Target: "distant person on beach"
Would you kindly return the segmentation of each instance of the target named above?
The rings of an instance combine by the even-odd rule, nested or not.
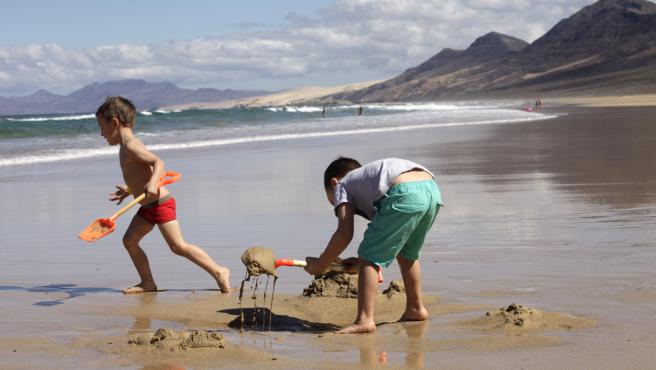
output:
[[[361,116],[363,113],[363,107],[361,106],[359,106],[358,111],[358,116]]]
[[[432,173],[424,167],[407,160],[392,158],[378,160],[362,166],[355,159],[340,157],[332,162],[326,169],[324,175],[324,186],[328,200],[333,206],[337,221],[337,228],[324,251],[317,260],[307,258],[306,271],[313,275],[324,273],[329,266],[345,249],[353,238],[355,213],[370,221],[358,250],[358,258],[344,260],[349,264],[357,263],[359,267],[358,298],[358,310],[355,322],[337,333],[366,333],[375,331],[374,308],[377,292],[378,270],[389,265],[396,259],[399,264],[406,291],[406,309],[398,321],[422,321],[427,319],[428,313],[422,301],[420,265],[418,259],[426,235],[433,223],[442,204],[440,191]]]
[[[147,256],[139,245],[139,241],[157,226],[172,252],[188,259],[207,271],[216,281],[221,291],[225,293],[230,292],[229,269],[218,265],[202,248],[184,241],[176,215],[176,201],[165,187],[158,188],[160,178],[165,174],[163,161],[147,149],[144,145],[133,133],[136,111],[134,105],[127,99],[120,97],[108,97],[95,114],[102,135],[110,145],[120,145],[119,154],[119,162],[126,185],[116,186],[117,190],[110,195],[110,201],[118,201],[118,205],[132,193],[135,197],[145,193],[146,197],[142,202],[141,207],[133,218],[123,238],[123,243],[129,254],[141,279],[140,283],[132,287],[124,289],[124,293],[139,293],[156,291],[157,287],[153,278]]]

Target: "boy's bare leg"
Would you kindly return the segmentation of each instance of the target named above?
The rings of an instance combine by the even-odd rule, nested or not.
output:
[[[229,293],[231,289],[229,281],[229,269],[218,265],[204,250],[197,246],[186,242],[183,239],[178,221],[174,220],[163,224],[158,225],[163,236],[170,248],[176,254],[185,257],[203,269],[214,277],[220,289],[223,293]]]
[[[123,243],[130,256],[135,267],[141,279],[140,283],[132,287],[123,290],[124,293],[139,293],[156,291],[157,287],[154,281],[146,254],[139,246],[141,239],[152,230],[154,226],[139,215],[135,215],[132,220],[123,238]]]
[[[378,275],[376,267],[363,259],[360,259],[359,266],[358,289],[358,312],[355,322],[351,325],[337,332],[339,334],[368,333],[374,332],[376,328],[374,317],[374,308],[377,291]]]
[[[400,255],[396,257],[400,267],[402,276],[406,292],[406,308],[404,313],[398,321],[422,321],[428,319],[428,313],[423,303],[421,293],[421,270],[419,260],[408,260]]]

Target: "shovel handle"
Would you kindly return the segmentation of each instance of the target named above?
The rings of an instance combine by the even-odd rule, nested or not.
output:
[[[121,208],[121,209],[108,218],[112,221],[114,221],[119,217],[126,212],[135,205],[145,199],[146,194],[143,193],[137,197],[130,202],[125,206]],[[178,181],[181,176],[181,174],[177,172],[171,171],[167,171],[162,177],[158,186],[158,188]]]
[[[275,259],[275,269],[281,266],[300,267],[307,267],[307,262],[303,260],[283,259]],[[335,271],[339,271],[343,272],[349,270],[345,266],[338,263],[333,263],[329,266],[328,270]],[[380,283],[384,282],[382,272],[382,268],[377,265],[378,281]]]
[[[275,262],[275,266],[276,268],[280,266],[288,266],[303,267],[307,266],[307,265],[306,261],[302,260],[284,259],[276,259]]]

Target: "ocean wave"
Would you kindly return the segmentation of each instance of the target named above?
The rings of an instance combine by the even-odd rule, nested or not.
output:
[[[39,154],[9,158],[0,158],[0,167],[4,166],[21,165],[54,162],[88,158],[113,154],[118,154],[118,147],[104,147],[102,148],[76,149],[67,149],[59,151],[55,153]]]
[[[323,108],[322,107],[312,106],[302,106],[298,107],[289,107],[289,109],[293,111],[305,113],[316,112],[321,112]]]
[[[4,119],[15,122],[35,122],[58,121],[83,120],[91,119],[95,119],[95,114],[81,114],[79,115],[56,116],[42,117],[16,118],[6,117]]]
[[[264,109],[274,112],[290,112],[305,113],[320,112],[324,109],[322,107],[314,106],[286,106],[282,107],[268,107]]]
[[[247,136],[208,140],[201,140],[182,143],[164,143],[147,145],[152,150],[174,150],[209,147],[269,141],[288,140],[350,135],[402,131],[430,128],[461,126],[520,123],[545,120],[557,117],[556,115],[531,114],[532,117],[509,118],[463,122],[428,123],[401,126],[379,127],[369,127],[329,131],[321,131]],[[106,148],[72,149],[67,149],[56,152],[9,158],[0,158],[0,167],[5,166],[44,163],[79,159],[116,154],[119,149],[112,147]]]
[[[368,109],[373,109],[395,111],[433,111],[456,110],[490,109],[498,108],[500,106],[494,105],[470,105],[439,103],[408,103],[406,104],[373,104],[363,105],[363,108]],[[353,109],[360,106],[354,105],[353,106],[349,106],[349,108]]]
[[[367,110],[396,111],[408,112],[411,111],[435,111],[458,110],[492,109],[501,107],[499,105],[483,104],[469,104],[467,105],[451,103],[417,103],[395,104],[378,104],[374,103],[372,104],[352,105],[326,106],[326,110],[335,110],[339,111],[352,110],[356,110],[360,107]],[[264,109],[274,112],[288,112],[309,113],[322,112],[324,106],[286,106],[282,107],[268,107]]]
[[[145,116],[149,116],[153,115],[153,113],[148,111],[142,111],[138,113]]]

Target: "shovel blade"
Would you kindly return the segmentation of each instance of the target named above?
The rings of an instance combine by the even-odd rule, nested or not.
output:
[[[88,242],[94,242],[99,239],[109,234],[115,230],[116,224],[108,218],[101,218],[94,221],[81,232],[78,236],[79,238]]]

